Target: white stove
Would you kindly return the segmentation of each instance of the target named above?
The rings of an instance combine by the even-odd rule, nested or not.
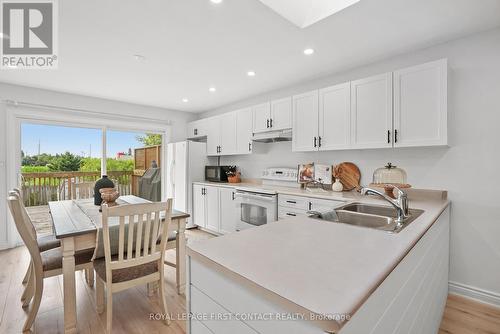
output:
[[[297,188],[301,185],[297,182],[298,178],[298,172],[296,168],[283,168],[269,168],[265,169],[262,173],[262,177],[261,177],[263,185],[272,185],[277,186],[292,187]]]
[[[248,187],[238,187],[235,196],[235,203],[240,213],[240,218],[237,222],[237,230],[241,230],[269,223],[277,220],[277,192],[271,189]],[[268,168],[262,172],[262,185],[267,186],[269,185],[291,187],[300,186],[297,182],[297,170],[290,168]]]

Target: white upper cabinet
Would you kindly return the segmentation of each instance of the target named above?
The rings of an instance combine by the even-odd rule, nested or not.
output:
[[[232,112],[207,119],[207,155],[212,156],[236,154],[237,150],[236,125],[236,113]]]
[[[399,70],[394,72],[394,146],[398,147],[447,145],[447,63],[445,59]]]
[[[292,151],[313,151],[317,150],[318,146],[318,91],[316,90],[310,92],[294,96],[293,97],[293,113],[292,117],[293,119],[292,126],[293,130],[292,137]]]
[[[218,117],[214,117],[206,119],[207,139],[207,155],[214,156],[219,155],[220,135],[220,121]]]
[[[249,108],[236,111],[236,142],[237,146],[236,153],[239,154],[248,154],[252,153],[252,135],[253,137],[252,128],[252,113],[250,108]]]
[[[447,145],[447,83],[448,67],[446,59],[435,61],[325,88],[257,105],[253,107],[214,117],[189,123],[188,128],[188,138],[193,138],[207,136],[207,155],[228,155],[252,153],[252,137],[257,133],[282,130],[292,128],[292,151],[320,151],[350,149],[366,149]]]
[[[231,112],[222,115],[219,120],[220,122],[219,126],[220,128],[220,142],[219,155],[232,155],[237,153],[237,135],[236,124],[237,118],[235,112]]]
[[[254,106],[251,108],[253,116],[253,132],[256,133],[265,132],[270,130],[270,122],[271,116],[270,109],[271,111],[270,101],[262,104]]]
[[[319,92],[319,143],[318,141],[319,150],[327,150],[346,149],[350,148],[350,117],[351,109],[350,82],[322,89]]]
[[[253,132],[256,133],[289,129],[292,127],[291,114],[292,116],[292,98],[290,97],[275,100],[252,107],[253,121]]]
[[[292,97],[288,97],[282,99],[271,101],[270,128],[272,130],[279,130],[290,129],[292,126]]]
[[[207,136],[207,124],[206,119],[200,119],[202,120],[198,120],[188,123],[187,130],[187,138],[198,138]]]
[[[351,148],[379,148],[392,147],[393,143],[392,118],[392,73],[383,74],[351,82]]]

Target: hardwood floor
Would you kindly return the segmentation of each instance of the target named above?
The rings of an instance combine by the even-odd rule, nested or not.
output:
[[[449,294],[446,307],[441,324],[439,334],[500,334],[500,308],[496,308],[487,304],[480,303],[455,295]]]
[[[165,266],[167,304],[174,319],[169,327],[165,326],[162,321],[149,319],[151,315],[160,311],[157,294],[149,298],[145,287],[133,288],[115,295],[113,302],[113,333],[185,333],[186,328],[185,315],[185,297],[177,295],[175,285],[175,269]],[[21,307],[20,298],[23,286],[21,282],[29,261],[29,256],[25,246],[0,252],[0,333],[20,333],[26,314]],[[487,305],[474,302],[458,296],[449,295],[447,305],[441,325],[440,334],[500,334],[500,310]],[[33,329],[33,333],[63,333],[62,276],[45,279],[43,298]],[[78,271],[76,280],[77,292],[78,333],[105,333],[105,313],[98,315],[96,311],[95,294],[95,288],[90,288],[85,283],[83,273]],[[197,230],[187,232],[190,240],[211,237],[207,233]],[[170,261],[175,261],[175,252],[170,251],[166,254]]]

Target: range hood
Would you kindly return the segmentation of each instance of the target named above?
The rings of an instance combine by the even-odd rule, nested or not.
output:
[[[255,133],[253,136],[253,141],[258,142],[268,143],[275,142],[291,141],[292,139],[292,131],[291,129],[287,129],[285,130],[272,131],[261,133]]]

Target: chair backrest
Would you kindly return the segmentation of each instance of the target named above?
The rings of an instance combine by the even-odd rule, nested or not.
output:
[[[107,277],[111,277],[111,270],[135,266],[163,259],[166,245],[168,228],[171,222],[172,204],[172,198],[165,202],[133,204],[123,205],[112,207],[108,207],[105,203],[102,207],[102,218],[103,240],[106,265],[106,273]],[[110,231],[111,224],[118,229],[118,250],[117,254],[113,254],[111,250]],[[117,259],[112,259],[112,255],[117,255]],[[157,242],[158,240],[162,240],[158,246]]]
[[[14,220],[17,230],[28,249],[35,266],[41,270],[42,266],[41,258],[36,236],[36,231],[28,214],[19,196],[16,191],[10,191],[8,199],[8,205]]]
[[[92,198],[94,195],[94,189],[95,183],[91,182],[82,182],[78,183],[73,183],[71,189],[72,192],[71,197],[73,199],[85,199]]]

